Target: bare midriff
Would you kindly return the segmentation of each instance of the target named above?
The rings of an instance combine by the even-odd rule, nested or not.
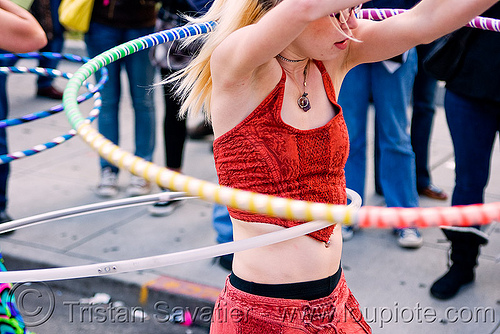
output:
[[[340,225],[336,225],[331,236],[328,248],[325,243],[308,236],[303,236],[283,242],[240,252],[234,254],[233,271],[238,277],[251,282],[271,284],[295,283],[321,279],[333,275],[339,269],[342,249],[342,239]],[[232,218],[233,226],[233,240],[239,240],[281,230],[285,227],[264,223],[253,223]]]

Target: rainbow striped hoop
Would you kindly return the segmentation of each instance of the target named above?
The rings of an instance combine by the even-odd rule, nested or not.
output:
[[[158,44],[212,31],[215,25],[214,21],[200,24],[184,26],[142,37],[115,47],[97,56],[81,67],[69,82],[64,93],[63,104],[70,124],[85,141],[104,158],[115,165],[162,187],[178,191],[210,201],[247,211],[294,220],[312,221],[317,220],[328,221],[332,223],[356,224],[364,228],[408,227],[412,226],[423,227],[450,225],[466,226],[487,223],[500,218],[500,203],[446,208],[396,208],[364,207],[359,210],[353,210],[347,206],[308,202],[270,196],[221,186],[174,172],[128,153],[105,138],[97,131],[84,123],[76,102],[76,93],[84,80],[100,68],[123,57]]]

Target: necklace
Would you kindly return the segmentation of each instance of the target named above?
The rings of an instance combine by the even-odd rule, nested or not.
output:
[[[280,54],[278,54],[277,57],[278,58],[282,60],[287,62],[294,63],[300,62],[306,60],[307,58],[296,60],[292,60],[284,57]]]
[[[300,108],[305,112],[309,111],[311,108],[310,101],[308,97],[308,93],[306,92],[307,84],[306,80],[307,78],[307,72],[309,64],[309,60],[305,67],[303,72],[304,78],[303,82],[304,90],[303,94],[298,98],[297,103],[299,107]],[[305,60],[308,58],[306,58],[299,60],[292,60],[284,57],[279,54],[276,57],[284,61],[292,63],[297,63]],[[291,76],[294,83],[298,86],[293,76]]]
[[[309,63],[309,62],[305,65],[304,72],[303,71],[304,77],[303,85],[304,87],[304,93],[298,98],[297,102],[299,107],[305,112],[309,111],[311,108],[310,102],[308,96],[307,98],[308,93],[306,92],[307,84],[306,80],[307,76],[307,71]]]

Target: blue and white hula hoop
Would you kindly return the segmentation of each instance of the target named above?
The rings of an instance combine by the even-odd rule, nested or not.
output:
[[[89,60],[89,58],[71,54],[65,54],[45,52],[29,52],[31,53],[16,54],[8,53],[4,54],[0,54],[0,59],[14,60],[17,59],[53,59],[66,60],[85,63]],[[62,104],[59,104],[47,110],[28,114],[18,118],[0,120],[0,128],[3,128],[27,123],[39,119],[54,115],[64,110]],[[100,71],[100,80],[90,89],[88,86],[88,91],[77,97],[77,102],[82,102],[90,99],[95,92],[100,91],[101,87],[105,84],[108,79],[108,72],[106,68],[102,68]],[[50,76],[54,73],[59,73],[53,76],[59,76],[61,72],[56,70],[42,68],[38,67],[36,71],[31,72],[39,75]],[[19,71],[19,67],[11,66],[5,73],[26,73]]]
[[[37,154],[57,146],[76,136],[76,131],[72,129],[67,133],[56,137],[45,143],[37,145],[31,148],[24,150],[0,155],[0,164],[9,163],[13,161]],[[56,77],[71,79],[72,74],[63,72],[57,70],[41,68],[11,67],[0,67],[0,73],[33,73],[41,76]],[[79,96],[77,100],[84,101],[88,97],[94,96],[95,99],[94,106],[89,115],[85,121],[91,123],[99,114],[102,103],[101,95],[96,87],[89,83],[85,83],[86,86],[89,92]],[[59,105],[60,110],[56,111],[57,112],[63,110],[61,105]],[[30,121],[36,119],[31,117]],[[24,124],[24,122],[14,124]],[[40,120],[41,117],[35,118]],[[6,125],[8,122],[4,122]]]

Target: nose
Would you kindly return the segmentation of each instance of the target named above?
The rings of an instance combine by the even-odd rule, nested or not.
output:
[[[353,12],[353,15],[351,15],[346,23],[342,25],[342,26],[346,25],[350,30],[354,29],[358,27],[358,22]]]

